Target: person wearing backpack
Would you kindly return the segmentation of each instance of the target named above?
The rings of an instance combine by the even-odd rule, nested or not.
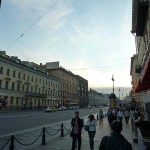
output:
[[[104,136],[101,141],[99,148],[99,150],[132,150],[132,146],[125,138],[121,133],[122,129],[122,123],[119,121],[115,120],[114,122],[113,120],[112,126],[113,127],[111,127],[113,131],[110,136]]]

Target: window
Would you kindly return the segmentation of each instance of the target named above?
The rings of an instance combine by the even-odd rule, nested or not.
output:
[[[18,75],[18,79],[22,78],[21,77],[21,72],[19,72]]]
[[[29,74],[27,79],[29,82],[30,78],[30,77]]]
[[[0,74],[3,74],[3,67],[0,67]]]
[[[39,84],[41,84],[41,79],[39,79]]]
[[[37,93],[37,87],[35,87],[35,93]]]
[[[18,83],[17,86],[17,91],[21,90],[20,89],[20,83]]]
[[[13,77],[17,76],[16,75],[16,71],[13,71]]]
[[[31,86],[31,94],[33,91],[33,86]]]
[[[24,73],[23,78],[25,81],[25,75]]]
[[[2,87],[2,80],[0,80],[0,90]]]
[[[34,77],[32,75],[32,80],[31,78],[32,82],[34,81]]]
[[[22,91],[24,91],[25,87],[25,85],[23,83]]]
[[[11,97],[11,99],[10,104],[13,105],[14,97]]]
[[[16,100],[16,105],[20,104],[19,103],[19,97],[17,97]]]
[[[7,76],[11,75],[10,74],[10,69],[7,69]]]
[[[6,81],[5,85],[5,89],[8,89],[9,83],[9,81]]]
[[[37,77],[36,79],[36,84],[37,82]]]
[[[13,92],[15,88],[15,83],[13,81],[12,83],[12,88]]]

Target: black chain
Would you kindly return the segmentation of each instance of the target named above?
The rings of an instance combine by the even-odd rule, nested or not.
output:
[[[55,132],[57,133],[51,134],[46,130],[45,130],[48,135],[53,136],[55,135],[60,131],[61,127],[60,125],[60,128]]]
[[[27,146],[34,144],[40,137],[42,135],[42,131],[39,136],[38,135],[37,139],[35,139],[32,143],[26,144],[21,143],[18,139],[14,137],[14,138],[18,143],[22,145]]]
[[[9,142],[11,138],[8,139],[8,140],[0,150],[3,150],[5,147]]]

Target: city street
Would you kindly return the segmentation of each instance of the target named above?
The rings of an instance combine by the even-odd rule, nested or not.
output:
[[[41,128],[45,126],[49,126],[50,125],[58,122],[62,122],[67,120],[71,120],[72,117],[74,117],[74,113],[75,111],[79,111],[80,112],[80,116],[86,116],[90,114],[94,114],[99,112],[99,108],[93,108],[89,109],[79,109],[73,110],[59,111],[51,113],[47,113],[43,110],[44,111],[24,111],[6,112],[1,112],[0,115],[0,122],[1,128],[0,133],[0,137],[7,136],[14,134],[20,133],[21,132],[33,130],[39,128]],[[104,107],[106,108],[103,108],[106,112],[107,108],[108,107]]]

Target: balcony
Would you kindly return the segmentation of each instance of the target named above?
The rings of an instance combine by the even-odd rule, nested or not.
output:
[[[28,97],[35,97],[42,98],[46,98],[48,96],[45,94],[35,93],[29,92],[25,92],[25,96]]]

